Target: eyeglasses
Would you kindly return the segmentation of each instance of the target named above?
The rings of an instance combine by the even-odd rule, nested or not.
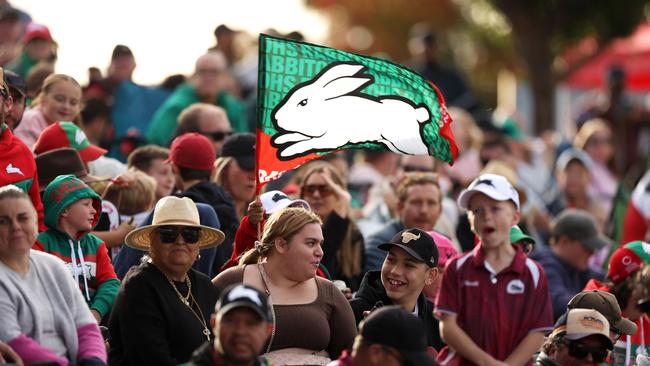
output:
[[[523,252],[527,255],[531,253],[533,249],[534,244],[528,241],[524,240],[521,240],[515,243],[515,244],[520,246],[521,247]]]
[[[318,192],[320,196],[324,198],[329,196],[333,194],[333,190],[327,185],[305,185],[302,190],[302,195],[306,197],[310,197],[314,196],[315,193]]]
[[[215,132],[200,132],[201,135],[205,136],[214,140],[215,141],[221,141],[228,137],[232,135],[234,133],[231,131],[217,131]]]
[[[571,357],[578,359],[582,359],[586,358],[590,354],[591,354],[593,361],[599,363],[604,362],[610,352],[603,346],[599,347],[589,347],[582,343],[577,341],[567,341],[566,344],[568,348],[568,352]]]
[[[157,229],[161,242],[165,244],[171,244],[175,243],[180,233],[186,243],[190,244],[194,244],[198,242],[200,234],[200,228],[196,227],[188,227],[166,226],[162,226]]]

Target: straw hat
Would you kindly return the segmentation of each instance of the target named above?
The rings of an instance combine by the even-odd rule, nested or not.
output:
[[[181,198],[172,196],[168,196],[159,200],[155,207],[152,224],[138,228],[130,232],[125,239],[125,243],[130,247],[141,250],[148,251],[151,243],[150,237],[150,233],[158,227],[168,225],[176,225],[196,227],[201,228],[199,239],[197,243],[200,249],[214,247],[222,243],[225,237],[222,231],[206,226],[200,224],[198,209],[193,201],[187,197]]]

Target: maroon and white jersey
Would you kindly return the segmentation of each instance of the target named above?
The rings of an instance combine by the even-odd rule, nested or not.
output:
[[[498,360],[505,360],[526,336],[531,332],[550,332],[553,327],[553,315],[546,275],[542,267],[536,262],[529,258],[518,248],[510,266],[496,273],[485,259],[480,243],[470,252],[456,257],[449,262],[443,276],[441,287],[436,300],[436,314],[439,318],[442,313],[457,314],[457,323],[478,346]],[[471,364],[468,360],[459,360],[453,351],[446,354],[446,360],[439,359],[439,361],[449,361],[457,359],[449,364]]]

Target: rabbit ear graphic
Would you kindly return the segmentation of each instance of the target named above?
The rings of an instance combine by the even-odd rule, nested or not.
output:
[[[346,95],[360,89],[369,84],[372,84],[373,80],[371,77],[341,77],[330,82],[323,87],[322,94],[325,100],[331,99]]]
[[[337,64],[332,66],[317,79],[316,84],[322,86],[326,86],[330,82],[336,79],[343,77],[347,77],[352,76],[356,74],[360,71],[366,67],[359,64]]]

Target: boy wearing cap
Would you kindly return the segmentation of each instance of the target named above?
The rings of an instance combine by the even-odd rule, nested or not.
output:
[[[520,246],[523,252],[527,255],[531,253],[534,247],[535,243],[535,239],[530,236],[525,234],[518,225],[514,225],[511,229],[509,234],[510,238],[510,241],[513,245]]]
[[[437,365],[432,356],[427,350],[427,345],[424,341],[426,330],[421,320],[402,307],[398,306],[386,306],[371,313],[359,326],[359,333],[356,338],[351,352],[345,351],[338,360],[332,362],[327,366],[394,366],[403,365],[432,366]]]
[[[102,240],[90,233],[97,223],[101,212],[101,198],[81,180],[71,175],[60,175],[48,185],[44,195],[45,221],[48,230],[38,235],[37,240],[32,249],[43,251],[55,255],[66,263],[72,275],[78,283],[84,297],[98,323],[111,309],[119,288],[119,284],[105,244]]]
[[[573,296],[582,290],[590,279],[594,278],[599,280],[603,280],[603,274],[589,268],[589,259],[594,252],[608,245],[609,241],[598,232],[597,225],[592,215],[585,211],[574,209],[566,209],[552,223],[549,247],[541,247],[529,256],[541,264],[547,274],[552,299],[554,319],[556,319],[565,312],[566,305]]]
[[[605,361],[613,345],[609,337],[609,324],[606,318],[596,310],[590,309],[573,309],[568,312],[556,325],[543,348],[543,352],[537,360],[536,365],[545,366],[579,366],[600,365]]]
[[[379,248],[387,253],[380,271],[370,271],[366,273],[354,298],[349,301],[358,324],[368,312],[385,305],[399,305],[418,316],[422,321],[427,331],[427,344],[438,351],[442,346],[437,321],[433,316],[433,303],[428,300],[423,292],[424,286],[434,284],[438,275],[437,263],[439,255],[435,242],[429,234],[417,228],[403,230],[396,234],[389,242],[379,245]]]
[[[520,217],[518,193],[502,175],[484,174],[473,181],[460,195],[458,200],[459,206],[468,210],[468,216],[472,230],[481,239],[472,252],[452,259],[446,268],[436,302],[436,314],[441,322],[441,334],[448,347],[441,352],[439,359],[444,364],[455,361],[461,364],[497,365],[505,363],[512,365],[530,364],[532,356],[542,344],[545,332],[552,328],[552,311],[546,277],[540,265],[528,258],[522,251],[511,244],[509,236],[511,227],[517,223]]]
[[[647,314],[643,314],[638,302],[643,300],[643,293],[650,279],[650,273],[641,271],[650,261],[650,243],[635,241],[626,244],[615,251],[610,259],[607,275],[607,280],[603,282],[593,279],[587,283],[585,290],[601,290],[617,300],[619,317],[623,315],[633,321],[635,326],[631,327],[625,322],[614,327],[619,329],[617,338],[609,365],[621,366],[628,365],[635,355],[643,352],[650,353],[650,337],[646,330],[650,328],[650,319]]]
[[[19,138],[14,135],[12,131],[6,123],[6,115],[12,110],[12,100],[9,89],[4,81],[4,70],[0,66],[0,186],[12,184],[17,186],[28,194],[37,212],[39,225],[39,231],[46,230],[43,221],[43,207],[39,191],[36,166],[33,155],[28,147]]]
[[[190,361],[180,366],[188,366],[199,365],[210,366],[267,366],[271,364],[262,357],[256,356],[264,352],[264,347],[273,330],[273,315],[268,300],[267,295],[253,287],[243,284],[229,286],[224,290],[216,304],[214,313],[209,320],[216,339],[212,342],[206,342],[194,352]]]

